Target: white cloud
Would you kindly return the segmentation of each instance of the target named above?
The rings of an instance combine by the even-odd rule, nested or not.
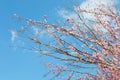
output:
[[[94,11],[94,7],[95,8],[101,9],[99,8],[108,9],[106,8],[111,7],[117,3],[117,0],[86,0],[81,3],[81,4],[74,8],[78,8],[78,7],[84,10],[90,11]],[[72,12],[65,9],[62,9],[57,12],[61,15],[59,16],[61,16],[66,19],[67,18],[77,18],[77,16],[75,12],[74,11]],[[92,14],[84,13],[83,12],[83,16],[88,19],[94,19],[94,18]],[[103,4],[105,6],[100,6]]]
[[[112,7],[114,4],[115,6],[116,0],[87,0],[83,2],[79,7],[84,10],[91,11],[96,11],[94,10],[95,8],[107,10],[105,9]],[[93,14],[85,13],[83,13],[83,15],[85,18],[94,20],[95,18]],[[108,18],[104,16],[100,16],[103,17],[105,19],[106,19]],[[103,5],[104,5],[104,6],[103,7]],[[98,12],[98,11],[97,10],[97,12]]]
[[[13,30],[11,30],[12,38],[11,36],[11,41],[14,42],[14,41],[17,36],[17,31]]]
[[[105,8],[110,7],[114,5],[116,0],[87,0],[83,2],[80,6],[81,8],[89,10],[93,10],[95,8]],[[103,5],[104,3],[105,7],[101,6],[102,3]]]
[[[65,9],[62,9],[58,11],[58,14],[64,18],[66,19],[69,18],[77,18],[77,16],[74,12],[70,12]]]
[[[74,7],[75,10],[78,8],[88,11],[92,11],[95,12],[94,8],[95,10],[95,8],[107,10],[109,12],[107,9],[114,6],[115,4],[116,6],[117,0],[86,0],[84,1],[77,6]],[[76,13],[73,11],[74,12],[64,9],[62,9],[59,11],[58,12],[60,15],[61,16],[66,19],[69,18],[73,18],[77,20],[80,20],[76,17],[78,17]],[[85,19],[84,20],[87,24],[87,20],[89,22],[88,20],[93,20],[93,21],[97,20],[95,16],[93,15],[95,14],[85,13],[81,13],[83,14],[79,14],[82,15]],[[100,15],[100,19],[103,20],[109,20],[109,17],[102,15]],[[101,30],[107,32],[103,29],[101,29]],[[95,11],[98,13],[99,13],[99,11]],[[96,29],[96,27],[92,27],[95,29]],[[93,23],[92,26],[94,25]]]
[[[36,36],[39,35],[40,31],[39,33],[39,28],[38,28],[34,26],[32,26],[32,28],[34,32],[34,33]]]

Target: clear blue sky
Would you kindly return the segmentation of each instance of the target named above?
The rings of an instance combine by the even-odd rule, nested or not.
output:
[[[33,60],[33,58],[37,57],[38,55],[30,52],[26,53],[20,49],[18,49],[16,50],[8,46],[12,45],[11,44],[11,36],[10,29],[17,27],[21,27],[16,24],[15,23],[13,19],[11,18],[14,13],[15,13],[23,17],[25,17],[39,20],[43,15],[47,15],[50,21],[53,21],[58,18],[56,9],[60,8],[61,7],[70,6],[71,2],[68,2],[72,0],[65,0],[0,0],[0,39],[1,37],[0,42],[0,80],[49,80],[47,79],[42,79],[42,74],[46,72],[45,68],[40,64],[37,63],[39,63],[41,59],[37,58]]]
[[[64,6],[70,2],[66,2],[66,0],[31,0],[0,0],[0,39],[1,37],[0,42],[0,80],[49,80],[47,79],[42,79],[43,72],[44,74],[46,70],[45,69],[42,65],[38,64],[40,60],[41,59],[37,58],[34,60],[32,59],[39,56],[33,53],[29,53],[31,52],[26,53],[23,51],[19,49],[16,50],[8,46],[12,45],[11,44],[11,36],[10,29],[17,27],[21,27],[16,24],[15,23],[13,19],[11,18],[14,13],[15,13],[21,16],[26,18],[26,17],[39,20],[44,14],[48,16],[49,20],[55,20],[55,19],[57,15],[56,9],[60,7]]]

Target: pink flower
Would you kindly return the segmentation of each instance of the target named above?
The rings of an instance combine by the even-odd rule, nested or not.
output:
[[[109,52],[107,50],[103,49],[102,52],[104,54],[108,54]]]
[[[70,20],[70,18],[65,19],[69,22]]]
[[[68,47],[72,50],[74,51],[75,49],[73,45],[69,45]]]

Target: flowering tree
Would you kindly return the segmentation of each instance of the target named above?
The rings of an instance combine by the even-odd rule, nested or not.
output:
[[[27,44],[28,42],[30,46],[26,46],[31,50],[40,53],[40,54],[52,57],[57,60],[57,59],[61,61],[60,64],[47,63],[46,65],[50,70],[47,74],[43,75],[46,76],[51,73],[55,75],[51,78],[51,80],[58,77],[63,74],[67,74],[67,78],[63,80],[70,80],[74,79],[79,80],[119,80],[120,76],[120,16],[119,12],[114,8],[116,7],[108,7],[104,9],[105,5],[101,4],[100,6],[99,4],[99,8],[95,8],[91,10],[82,9],[81,7],[77,6],[73,9],[75,16],[73,17],[67,17],[65,22],[64,23],[66,24],[62,24],[58,22],[54,24],[53,24],[48,21],[46,16],[43,16],[43,21],[37,21],[26,18],[22,18],[16,15],[15,15],[18,19],[22,19],[26,21],[26,25],[15,32],[19,37],[23,37]],[[93,73],[90,72],[91,69],[95,69],[97,70]],[[89,18],[87,17],[85,15],[89,15]],[[93,18],[91,20],[90,16],[91,17]]]

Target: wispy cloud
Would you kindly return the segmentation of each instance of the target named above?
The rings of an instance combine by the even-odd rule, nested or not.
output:
[[[91,11],[92,12],[93,11],[94,12],[96,7],[96,9],[101,9],[108,10],[108,8],[110,8],[117,4],[117,0],[86,0],[81,3],[78,4],[80,5],[75,6],[74,9],[75,10],[79,8],[80,9],[86,10],[87,11]],[[62,9],[57,12],[61,15],[59,16],[61,16],[65,19],[70,18],[75,18],[73,19],[78,20],[78,18],[76,17],[78,17],[76,13],[75,12],[74,10],[73,12],[65,9]],[[85,21],[87,22],[89,20],[93,20],[93,21],[97,20],[95,16],[93,15],[95,14],[87,13],[83,12],[82,14],[80,12],[80,16],[81,15],[83,16]],[[101,20],[109,20],[109,17],[102,15],[100,16]],[[104,29],[103,30],[101,26],[101,30],[105,32],[106,32]],[[97,28],[98,27],[92,27],[96,30]],[[99,11],[95,11],[98,13],[99,13]],[[96,25],[94,24],[92,24],[92,26]]]
[[[76,18],[78,16],[73,12],[67,11],[66,9],[62,9],[58,11],[58,14],[64,18],[66,19],[69,18]]]
[[[87,0],[83,2],[80,6],[81,8],[89,10],[94,10],[94,8],[105,8],[110,7],[114,5],[115,5],[116,1],[117,0]],[[100,4],[106,5],[104,7],[99,5],[102,5]]]
[[[79,7],[80,8],[84,10],[90,11],[94,11],[94,7],[95,8],[101,9],[99,8],[108,9],[106,8],[111,7],[117,3],[117,0],[86,0],[84,1],[79,5],[76,7],[75,8]],[[70,17],[71,18],[76,18],[77,16],[74,11],[72,12],[65,9],[62,9],[57,12],[62,16],[62,17],[66,19],[66,18]],[[88,13],[83,13],[83,16],[88,19],[94,19],[93,15]],[[105,6],[100,6],[103,5]]]
[[[95,7],[97,9],[104,9],[105,10],[111,7],[116,4],[116,0],[87,0],[83,2],[79,7],[84,10],[90,11],[94,11]],[[95,19],[94,15],[92,14],[87,13],[83,13],[83,16],[88,19],[93,19],[91,20]],[[104,16],[103,15],[104,19],[108,19]],[[105,6],[102,6],[103,5]],[[101,15],[101,17],[102,17],[102,16]]]
[[[11,41],[14,42],[14,41],[17,36],[17,31],[13,30],[11,30],[12,38],[11,36]]]
[[[36,36],[39,35],[40,32],[39,31],[40,29],[34,26],[32,26],[32,28],[34,32],[34,33]]]

